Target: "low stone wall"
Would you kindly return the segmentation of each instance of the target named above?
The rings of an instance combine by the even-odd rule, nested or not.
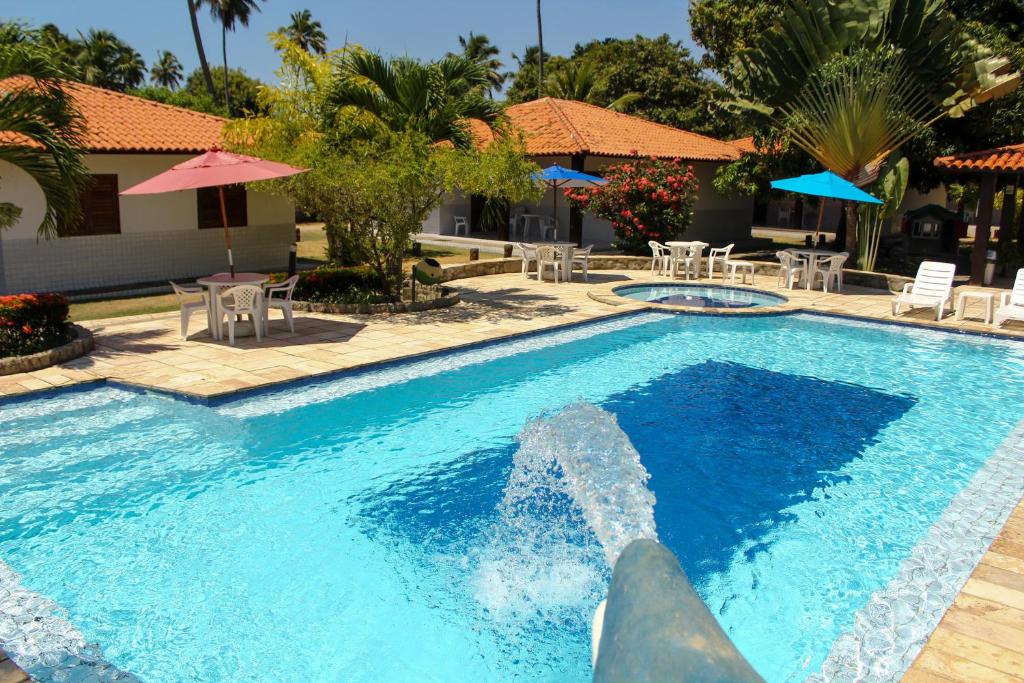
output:
[[[442,281],[446,282],[459,279],[490,275],[522,272],[522,258],[508,258],[481,260],[467,263],[443,266]],[[848,269],[844,269],[844,284],[899,292],[906,283],[914,280],[903,276]],[[597,255],[590,256],[589,269],[593,271],[602,270],[650,270],[652,257],[646,256]],[[779,262],[767,261],[750,261],[754,264],[756,273],[767,276],[778,276]]]
[[[459,292],[452,291],[438,298],[420,301],[372,304],[367,303],[357,304],[336,304],[293,301],[294,310],[335,314],[376,314],[418,312],[453,306],[461,301]]]
[[[7,375],[38,370],[83,356],[95,348],[95,343],[91,332],[77,325],[71,325],[71,330],[74,337],[70,342],[54,348],[25,356],[19,356],[0,358],[0,375]]]

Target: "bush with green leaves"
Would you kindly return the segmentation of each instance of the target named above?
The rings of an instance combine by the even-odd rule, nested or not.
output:
[[[46,293],[48,294],[20,294],[0,297],[0,358],[32,354],[52,348],[68,342],[70,338],[70,333],[67,323],[69,308],[67,300],[62,294]]]

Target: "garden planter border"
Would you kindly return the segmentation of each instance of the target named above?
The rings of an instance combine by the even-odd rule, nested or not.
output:
[[[92,333],[80,326],[71,324],[70,329],[73,336],[71,341],[62,345],[43,351],[23,356],[14,356],[0,359],[0,376],[39,370],[83,356],[95,349],[95,343]]]
[[[397,313],[418,312],[449,307],[461,302],[459,292],[453,290],[438,298],[424,301],[387,303],[336,304],[299,301],[293,301],[294,310],[333,314],[390,314]]]

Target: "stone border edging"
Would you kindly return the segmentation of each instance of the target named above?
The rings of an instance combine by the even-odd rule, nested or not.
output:
[[[71,331],[74,336],[70,342],[47,350],[23,356],[0,358],[0,376],[28,372],[45,368],[83,356],[95,349],[95,343],[92,333],[86,329],[76,324],[70,324]]]
[[[374,314],[419,312],[449,307],[459,303],[461,299],[458,291],[452,291],[444,296],[424,301],[371,304],[367,303],[357,304],[336,304],[293,301],[294,310],[333,314]]]

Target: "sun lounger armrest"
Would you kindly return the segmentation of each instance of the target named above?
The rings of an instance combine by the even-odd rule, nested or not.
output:
[[[1002,292],[1000,296],[1000,306],[1003,307],[1008,306],[1010,302],[1011,294],[1010,292]]]
[[[905,295],[909,294],[911,289],[912,289],[914,283],[912,282],[907,282],[909,283],[905,283],[902,290],[901,295]]]

